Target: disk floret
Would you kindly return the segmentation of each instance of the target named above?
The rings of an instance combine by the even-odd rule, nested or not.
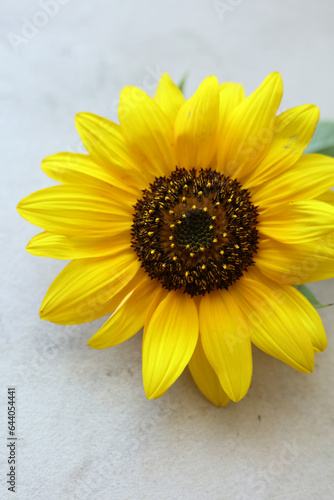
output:
[[[253,258],[258,246],[257,215],[257,208],[252,204],[248,190],[242,188],[238,181],[211,169],[189,170],[176,168],[169,177],[159,177],[144,191],[141,199],[135,204],[132,228],[132,245],[143,267],[150,277],[158,280],[168,291],[181,289],[192,296],[204,294],[216,289],[226,289],[241,276],[246,269],[254,263]]]

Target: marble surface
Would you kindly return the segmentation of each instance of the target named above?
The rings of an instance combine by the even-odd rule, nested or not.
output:
[[[175,499],[252,500],[273,499],[296,500],[331,499],[333,494],[333,448],[334,308],[320,310],[329,338],[329,349],[317,355],[314,374],[304,375],[254,349],[254,376],[248,395],[238,404],[231,403],[224,409],[215,408],[199,394],[187,370],[162,399],[147,402],[141,380],[141,333],[120,346],[100,352],[91,349],[85,344],[103,320],[79,326],[58,326],[38,319],[39,305],[51,281],[64,266],[64,262],[34,257],[25,252],[25,244],[39,230],[19,217],[14,206],[29,192],[54,184],[39,168],[42,158],[59,151],[83,151],[73,120],[78,111],[90,111],[115,120],[119,93],[124,85],[138,85],[152,95],[160,74],[166,70],[178,82],[186,70],[190,71],[186,92],[189,97],[204,77],[215,73],[220,80],[241,81],[250,93],[270,71],[279,70],[284,78],[285,90],[282,109],[310,102],[320,106],[323,119],[334,119],[333,66],[333,1],[283,0],[165,1],[40,0],[1,2],[0,88],[1,102],[1,225],[0,229],[2,290],[1,295],[1,395],[0,498],[35,499],[166,500]],[[9,385],[17,385],[18,425],[18,484],[16,496],[6,490],[6,392]],[[334,302],[333,280],[311,286],[321,300]]]

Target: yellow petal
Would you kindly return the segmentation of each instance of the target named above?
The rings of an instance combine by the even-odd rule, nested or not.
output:
[[[268,151],[273,135],[273,128],[276,113],[281,100],[283,91],[282,80],[279,73],[271,73],[264,81],[257,90],[238,105],[227,119],[224,137],[221,138],[218,148],[218,166],[221,171],[230,176],[240,178],[246,175],[258,164]]]
[[[140,189],[146,184],[146,179],[140,171],[140,165],[138,166],[127,145],[122,134],[120,126],[111,121],[91,113],[79,113],[76,117],[76,126],[84,145],[94,161],[99,164],[105,167],[108,172],[119,181],[120,187],[129,185],[136,186]]]
[[[199,337],[198,342],[193,355],[188,365],[192,376],[199,389],[206,398],[216,406],[225,406],[229,403],[229,398],[223,389],[216,374],[207,359],[204,352],[201,341],[200,336]]]
[[[207,168],[213,158],[215,145],[216,145],[219,107],[219,87],[216,77],[212,76],[205,79],[194,94],[181,108],[176,119],[175,126],[175,145],[178,167],[187,169],[196,168]]]
[[[154,176],[168,175],[174,169],[176,164],[173,146],[173,137],[172,124],[156,102],[140,89],[135,87],[127,87],[122,90],[120,97],[120,101],[118,113],[122,132],[138,163],[144,171],[147,171]]]
[[[233,295],[233,291],[219,291],[205,295],[203,297],[200,304],[200,329],[203,348],[207,358],[210,364],[217,375],[222,386],[229,398],[236,402],[243,398],[247,392],[251,381],[252,371],[252,360],[251,343],[248,330],[245,325],[245,321],[242,311],[239,307]]]
[[[147,314],[145,319],[144,332],[144,337],[152,317],[156,310],[160,304],[167,296],[169,292],[168,290],[160,287],[158,287],[158,291],[156,295],[154,297],[149,307],[148,306]]]
[[[316,200],[310,200],[308,201],[302,201],[292,202],[273,207],[260,214],[258,228],[265,236],[270,237],[285,243],[293,244],[312,241],[323,237],[328,233],[334,231],[334,207],[326,203]]]
[[[181,91],[173,82],[167,73],[164,73],[161,78],[158,85],[154,98],[154,100],[159,106],[169,119],[173,126],[179,110],[185,101],[184,97]]]
[[[327,339],[321,319],[317,311],[305,297],[304,295],[294,288],[289,287],[288,293],[289,295],[289,300],[292,301],[298,316],[298,318],[302,325],[302,328],[306,331],[310,338],[313,348],[315,352],[321,352],[325,350],[327,346]]]
[[[91,321],[103,316],[113,310],[108,302],[126,286],[138,271],[140,264],[133,251],[129,250],[108,258],[86,259],[80,259],[70,262],[57,277],[51,285],[41,305],[40,314],[41,318],[59,324],[77,324]]]
[[[130,232],[124,232],[112,237],[97,237],[93,238],[85,237],[73,237],[44,232],[37,235],[30,240],[27,247],[27,251],[33,255],[58,259],[69,260],[81,258],[110,256],[130,248]]]
[[[220,85],[219,88],[219,111],[218,134],[217,133],[218,141],[218,145],[220,142],[224,143],[224,139],[226,130],[227,121],[233,110],[245,99],[245,95],[244,90],[242,85],[228,82]]]
[[[188,363],[194,351],[198,337],[198,315],[196,305],[189,295],[171,291],[159,305],[153,315],[144,333],[143,344],[143,378],[145,391],[148,398],[157,398],[164,394],[181,374]]]
[[[325,192],[318,196],[317,197],[318,200],[321,201],[328,203],[334,206],[334,191],[330,190],[325,191]]]
[[[58,153],[44,159],[41,166],[44,172],[52,178],[64,184],[69,184],[93,186],[99,189],[109,190],[112,185],[125,190],[127,194],[137,197],[140,192],[137,188],[132,187],[119,181],[119,179],[112,176],[110,170],[103,166],[96,163],[89,155],[72,153]]]
[[[121,200],[117,200],[113,190],[108,197],[108,192],[85,186],[59,185],[38,191],[21,200],[17,208],[21,216],[32,223],[48,231],[70,236],[110,236],[125,230],[130,230],[132,219],[131,199],[125,197]]]
[[[263,159],[243,181],[243,186],[249,188],[266,183],[270,179],[275,176],[282,173],[291,167],[300,157],[313,136],[319,117],[319,109],[313,105],[304,105],[287,110],[279,115],[275,119],[273,130],[274,134],[269,150]]]
[[[252,342],[258,347],[268,354],[283,361],[297,370],[306,373],[313,371],[314,363],[314,354],[311,339],[316,337],[319,333],[310,333],[319,329],[319,322],[313,314],[309,314],[308,308],[302,309],[294,297],[295,295],[293,287],[282,286],[261,276],[257,279],[253,279],[252,273],[247,273],[239,282],[238,290],[240,295],[240,300],[244,301],[242,305],[247,317]]]
[[[89,346],[96,349],[104,349],[121,343],[133,336],[143,327],[147,313],[147,311],[159,288],[157,282],[147,277],[133,290],[126,296],[112,315],[88,342]]]
[[[282,243],[269,238],[265,240],[261,240],[256,254],[254,258],[256,265],[264,275],[281,284],[296,285],[332,278],[334,277],[334,233],[329,233],[319,240],[298,243],[291,245]]]
[[[252,195],[252,199],[253,203],[262,207],[268,207],[287,202],[292,201],[312,199],[320,195],[334,185],[334,159],[327,156],[316,154],[304,155],[288,170],[262,184]]]

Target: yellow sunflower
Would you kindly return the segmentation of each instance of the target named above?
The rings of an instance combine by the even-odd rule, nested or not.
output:
[[[144,387],[148,398],[158,398],[166,392],[187,366],[200,390],[214,404],[224,406],[229,400],[238,401],[247,393],[252,377],[252,343],[301,372],[312,372],[315,353],[326,349],[326,337],[319,314],[293,285],[334,277],[334,198],[330,189],[334,183],[334,159],[318,154],[302,155],[314,132],[319,116],[318,108],[312,105],[300,106],[276,115],[282,96],[282,81],[279,73],[273,73],[246,99],[242,85],[231,83],[219,85],[215,76],[207,77],[188,101],[166,73],[161,77],[154,100],[137,87],[125,87],[120,96],[119,124],[89,113],[80,113],[76,119],[76,125],[89,154],[58,153],[45,159],[41,166],[49,176],[63,184],[33,193],[20,202],[18,209],[23,217],[45,230],[30,241],[27,250],[34,255],[71,260],[49,288],[40,310],[41,318],[60,324],[79,324],[113,313],[87,344],[96,349],[111,347],[128,339],[144,326],[142,354]]]

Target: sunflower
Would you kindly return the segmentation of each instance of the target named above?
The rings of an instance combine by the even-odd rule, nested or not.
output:
[[[215,405],[224,406],[229,400],[238,401],[247,393],[252,377],[252,344],[301,372],[313,372],[314,354],[325,349],[327,341],[320,317],[310,303],[293,285],[334,277],[334,198],[330,189],[334,182],[334,159],[318,154],[301,155],[313,135],[319,116],[318,108],[312,105],[299,106],[277,115],[283,91],[280,74],[273,73],[246,99],[242,85],[231,83],[219,84],[214,75],[205,79],[188,101],[167,74],[163,74],[153,99],[137,87],[126,87],[121,91],[118,124],[90,113],[77,114],[76,125],[88,154],[60,153],[46,158],[41,165],[45,173],[62,184],[33,193],[19,203],[18,210],[24,218],[45,230],[30,241],[27,248],[33,255],[71,260],[50,286],[40,309],[41,318],[60,324],[79,324],[113,313],[87,344],[93,348],[102,349],[124,342],[144,327],[142,350],[144,388],[148,399],[163,396],[187,366],[201,392]]]

